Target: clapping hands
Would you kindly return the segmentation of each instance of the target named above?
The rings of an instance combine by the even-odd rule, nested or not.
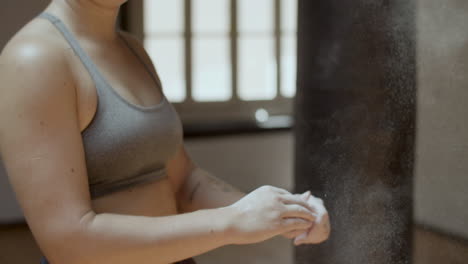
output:
[[[323,203],[322,199],[315,197],[311,195],[310,190],[302,194],[297,194],[300,198],[307,202],[308,206],[313,210],[315,218],[314,224],[308,229],[296,230],[283,234],[283,236],[290,239],[294,239],[294,245],[309,244],[317,244],[322,242],[328,239],[330,232],[330,227],[329,216],[327,211]]]

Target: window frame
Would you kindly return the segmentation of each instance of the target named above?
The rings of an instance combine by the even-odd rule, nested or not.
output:
[[[238,43],[239,35],[237,27],[237,0],[230,0],[231,26],[229,34],[230,38],[232,89],[232,96],[230,100],[226,101],[201,102],[193,100],[191,96],[193,82],[192,75],[192,56],[193,47],[192,40],[194,36],[191,26],[192,14],[192,0],[184,0],[184,31],[183,36],[185,57],[184,68],[186,80],[186,99],[182,102],[171,102],[181,118],[184,128],[184,134],[194,136],[225,134],[279,130],[288,130],[293,128],[293,106],[295,97],[284,97],[281,92],[281,49],[283,32],[281,30],[281,0],[274,0],[274,32],[276,67],[276,86],[277,96],[270,100],[263,100],[245,101],[240,99],[237,93],[238,81]],[[123,29],[129,31],[143,42],[145,35],[143,17],[143,0],[129,1],[122,6],[120,24]],[[259,109],[265,109],[272,118],[268,121],[259,124],[255,117],[255,112]]]

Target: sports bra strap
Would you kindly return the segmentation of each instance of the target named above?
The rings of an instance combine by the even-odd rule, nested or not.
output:
[[[85,66],[91,76],[95,82],[99,79],[101,82],[106,80],[100,75],[99,71],[95,65],[89,57],[84,51],[81,47],[76,39],[73,35],[67,28],[63,22],[57,17],[46,12],[42,12],[39,16],[40,17],[48,20],[59,30],[66,40],[70,45],[75,53],[80,59]]]

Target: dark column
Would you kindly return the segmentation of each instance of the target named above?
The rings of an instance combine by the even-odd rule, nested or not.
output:
[[[300,192],[311,190],[314,194],[323,198],[330,213],[332,231],[330,240],[320,245],[301,245],[295,249],[295,264],[395,264],[410,263],[411,251],[412,191],[415,124],[416,79],[415,66],[415,3],[411,0],[299,0],[298,78],[298,89],[295,101],[295,191]]]

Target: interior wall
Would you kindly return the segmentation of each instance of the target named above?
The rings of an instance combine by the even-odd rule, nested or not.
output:
[[[33,17],[39,13],[51,0],[1,0],[0,17],[0,48],[1,50],[13,34],[19,30],[23,25]]]
[[[214,175],[232,184],[245,192],[249,192],[263,185],[272,185],[292,191],[293,185],[293,137],[291,132],[277,132],[254,135],[238,135],[223,137],[192,139],[186,141],[187,152],[197,162],[199,166],[209,171]],[[196,257],[197,263],[224,263],[228,259],[236,259],[236,263],[292,263],[293,255],[292,242],[282,237],[276,237],[261,243],[249,245],[232,245],[219,248]]]
[[[415,201],[415,218],[417,222],[429,225],[449,233],[468,238],[468,124],[467,120],[468,106],[468,33],[468,0],[418,0],[418,36],[417,59],[419,91],[418,98],[418,122],[416,168]]]

